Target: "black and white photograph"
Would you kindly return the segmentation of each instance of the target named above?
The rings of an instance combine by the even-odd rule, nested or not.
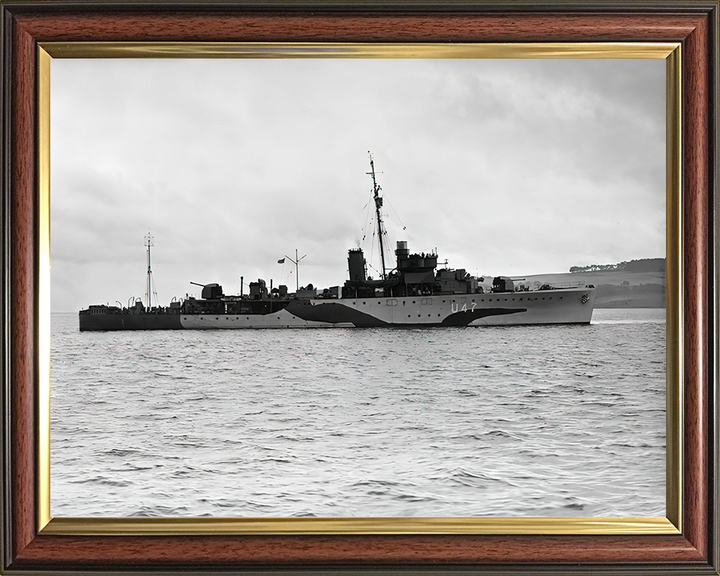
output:
[[[279,58],[54,59],[51,71],[51,514],[57,517],[660,517],[666,514],[666,63],[663,59]]]

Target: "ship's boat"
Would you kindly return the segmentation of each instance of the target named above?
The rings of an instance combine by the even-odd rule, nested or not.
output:
[[[368,278],[365,256],[361,248],[348,250],[349,277],[343,285],[321,290],[309,285],[292,293],[284,286],[269,290],[263,279],[249,283],[249,294],[225,295],[221,286],[215,283],[202,285],[201,298],[189,297],[165,307],[147,307],[139,300],[127,307],[95,305],[79,312],[80,331],[129,330],[278,328],[483,326],[549,324],[590,324],[593,311],[596,289],[591,285],[560,287],[545,285],[535,291],[506,277],[489,278],[473,276],[462,269],[438,268],[438,252],[410,253],[406,241],[398,241],[395,250],[396,266],[387,272],[385,249],[380,241],[381,278]],[[371,156],[370,161],[379,238],[385,235],[381,215],[382,199]],[[148,242],[148,298],[150,294],[150,242]]]

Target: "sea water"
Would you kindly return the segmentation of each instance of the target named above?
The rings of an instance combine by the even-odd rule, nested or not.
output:
[[[665,372],[665,314],[663,309],[595,310],[592,325],[566,326],[388,329],[310,329],[190,331],[79,332],[77,314],[53,314],[51,351],[51,511],[53,516],[287,517],[440,516],[665,516],[666,379]]]

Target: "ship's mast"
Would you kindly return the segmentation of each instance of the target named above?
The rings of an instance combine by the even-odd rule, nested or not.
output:
[[[147,248],[147,281],[146,296],[147,308],[151,308],[152,296],[152,281],[151,258],[151,248],[154,244],[153,242],[154,238],[149,232],[145,237],[145,245]]]
[[[303,255],[303,256],[298,258],[298,251],[296,248],[295,253],[295,260],[289,256],[285,255],[285,259],[286,258],[295,264],[296,272],[296,292],[299,291],[299,262],[307,256],[307,254]],[[284,259],[279,261],[280,264]]]
[[[373,183],[373,189],[376,212],[376,216],[378,232],[380,251],[382,270],[382,277],[384,281],[386,278],[386,270],[385,265],[383,224],[381,214],[381,208],[383,204],[383,199],[379,194],[381,187],[377,184],[376,179],[372,154],[370,154],[370,160],[371,172],[367,174],[372,175]]]

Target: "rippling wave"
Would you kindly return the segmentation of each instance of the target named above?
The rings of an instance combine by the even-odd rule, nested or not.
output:
[[[664,516],[665,503],[665,326],[663,310],[595,310],[593,325],[475,328],[110,332],[78,332],[76,315],[52,314],[51,397],[51,509],[54,516],[230,516],[300,517],[325,516]]]

